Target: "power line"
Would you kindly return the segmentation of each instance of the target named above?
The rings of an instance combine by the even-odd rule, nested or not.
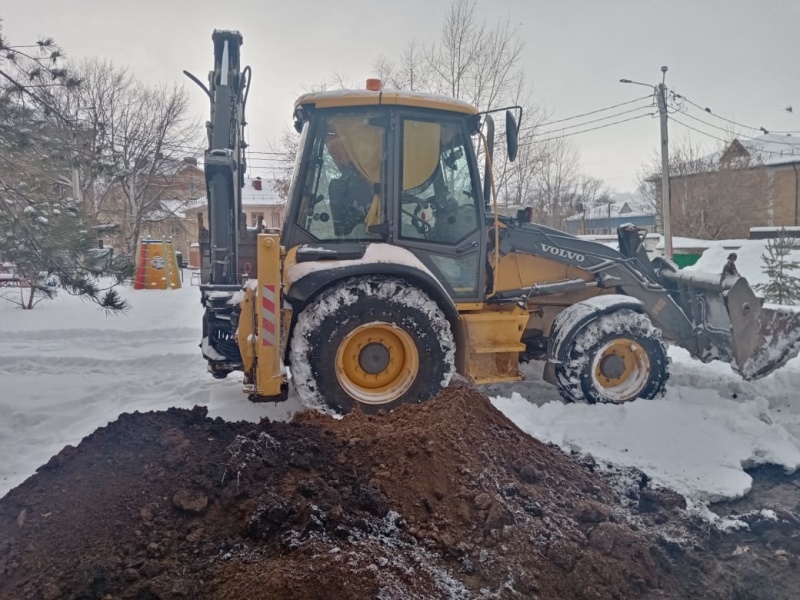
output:
[[[713,124],[692,115],[687,112],[681,112],[682,115],[688,117],[693,120],[718,130],[731,134],[734,134],[730,130]],[[789,146],[795,148],[800,147],[800,139],[796,142],[788,142],[770,139],[769,143]],[[742,134],[735,134],[735,137],[756,141],[761,141],[760,138]]]
[[[562,135],[544,139],[533,139],[526,143],[519,144],[521,146],[533,143],[544,143],[589,132],[598,130],[647,117],[652,117],[656,113],[648,113],[605,124],[579,131],[569,133]]]
[[[740,123],[712,112],[710,108],[701,106],[685,96],[680,94],[673,93],[674,97],[685,101],[700,110],[716,118],[741,128],[748,129],[764,133],[789,134],[794,133],[798,133],[798,131],[793,131],[773,130],[762,127],[756,127]]]
[[[671,120],[686,128],[695,132],[725,143],[729,141],[709,133],[698,129],[683,122],[673,117]]]
[[[603,112],[631,104],[651,97],[651,95],[647,95],[642,97],[631,100],[610,106],[602,108],[565,118],[529,126],[528,128],[549,126],[555,124],[568,121]]]
[[[573,125],[566,126],[559,129],[543,132],[539,132],[539,135],[549,135],[555,133],[556,131],[560,131],[582,127],[594,123],[600,122],[635,112],[645,109],[651,108],[651,106],[639,106],[629,110],[623,111],[606,116]]]
[[[727,144],[731,141],[701,130],[687,124],[673,117],[673,121],[686,128],[697,133]],[[784,157],[789,156],[800,156],[800,153],[777,151],[765,149],[756,149],[757,153],[769,154],[771,155]],[[685,112],[684,115],[688,116]]]

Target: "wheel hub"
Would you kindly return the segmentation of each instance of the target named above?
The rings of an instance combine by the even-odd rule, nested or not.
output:
[[[613,355],[608,355],[602,358],[600,364],[600,370],[604,377],[613,380],[620,379],[626,370],[625,361],[621,356],[611,354]]]
[[[603,345],[598,351],[592,369],[592,375],[596,384],[608,401],[617,402],[625,402],[635,400],[646,386],[650,371],[650,361],[646,351],[636,340],[624,338],[616,338]]]
[[[390,352],[383,344],[372,342],[366,345],[360,352],[358,360],[360,368],[367,373],[374,375],[383,372],[389,366],[390,360]]]
[[[345,392],[352,398],[365,404],[376,405],[386,404],[395,400],[407,392],[417,377],[420,359],[418,351],[413,339],[405,330],[391,323],[383,322],[370,322],[358,326],[341,341],[336,356],[336,377]]]

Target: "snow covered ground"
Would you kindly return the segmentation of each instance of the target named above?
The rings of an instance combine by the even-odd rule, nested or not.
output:
[[[187,275],[185,287],[178,290],[144,290],[120,289],[133,306],[128,314],[107,316],[93,304],[61,293],[55,300],[43,302],[32,311],[22,311],[0,299],[0,497],[28,477],[66,444],[76,444],[95,429],[115,419],[120,413],[202,405],[208,407],[210,415],[232,420],[287,419],[301,406],[295,399],[281,404],[252,404],[241,391],[241,379],[233,375],[222,381],[214,380],[207,372],[199,348],[202,312],[198,288],[189,286]]]
[[[556,444],[564,450],[590,454],[598,461],[641,469],[658,484],[675,489],[700,509],[708,502],[743,496],[749,491],[752,480],[743,469],[759,464],[777,464],[792,472],[800,467],[800,406],[796,391],[800,386],[800,360],[794,359],[781,370],[757,382],[743,382],[726,364],[714,363],[705,365],[691,359],[686,351],[671,347],[672,374],[668,391],[663,398],[620,405],[563,404],[554,389],[541,380],[541,363],[532,363],[525,371],[526,381],[516,384],[511,394],[493,394],[493,403],[522,429],[537,439]]]
[[[63,294],[29,312],[0,301],[0,496],[24,480],[66,444],[77,444],[84,436],[126,412],[204,405],[211,415],[235,420],[286,419],[301,407],[293,396],[283,404],[252,404],[241,391],[239,377],[217,382],[208,375],[198,347],[202,312],[197,287],[186,286],[179,290],[122,291],[133,307],[126,316],[107,316],[93,305]],[[592,455],[598,460],[640,468],[657,482],[675,489],[700,508],[708,501],[747,494],[751,481],[743,468],[769,462],[793,471],[800,466],[800,401],[795,400],[800,384],[800,358],[768,377],[753,383],[744,382],[725,364],[701,365],[681,349],[671,348],[672,376],[666,397],[619,406],[564,405],[555,390],[541,380],[541,362],[525,365],[526,382],[486,388],[496,406],[535,438]]]

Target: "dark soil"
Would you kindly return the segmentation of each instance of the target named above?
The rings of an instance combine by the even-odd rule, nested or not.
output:
[[[640,472],[605,474],[590,460],[570,457],[525,435],[476,391],[458,387],[447,389],[428,403],[374,416],[354,414],[340,420],[312,412],[300,413],[292,423],[232,423],[208,419],[204,409],[126,415],[58,454],[34,476],[0,500],[0,598],[190,599],[329,598],[378,599],[401,598],[795,598],[800,585],[796,559],[800,552],[795,506],[777,509],[775,516],[741,510],[751,528],[722,535],[700,520],[686,518],[682,498],[672,492],[653,490]]]

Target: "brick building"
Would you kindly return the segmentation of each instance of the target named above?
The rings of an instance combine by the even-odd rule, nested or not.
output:
[[[766,134],[756,138],[736,138],[723,151],[696,161],[690,172],[679,174],[671,173],[670,180],[671,221],[674,235],[710,239],[733,238],[746,238],[751,227],[787,227],[800,225],[800,136],[777,134]],[[655,187],[657,204],[661,207],[661,182],[659,174],[649,180]]]

